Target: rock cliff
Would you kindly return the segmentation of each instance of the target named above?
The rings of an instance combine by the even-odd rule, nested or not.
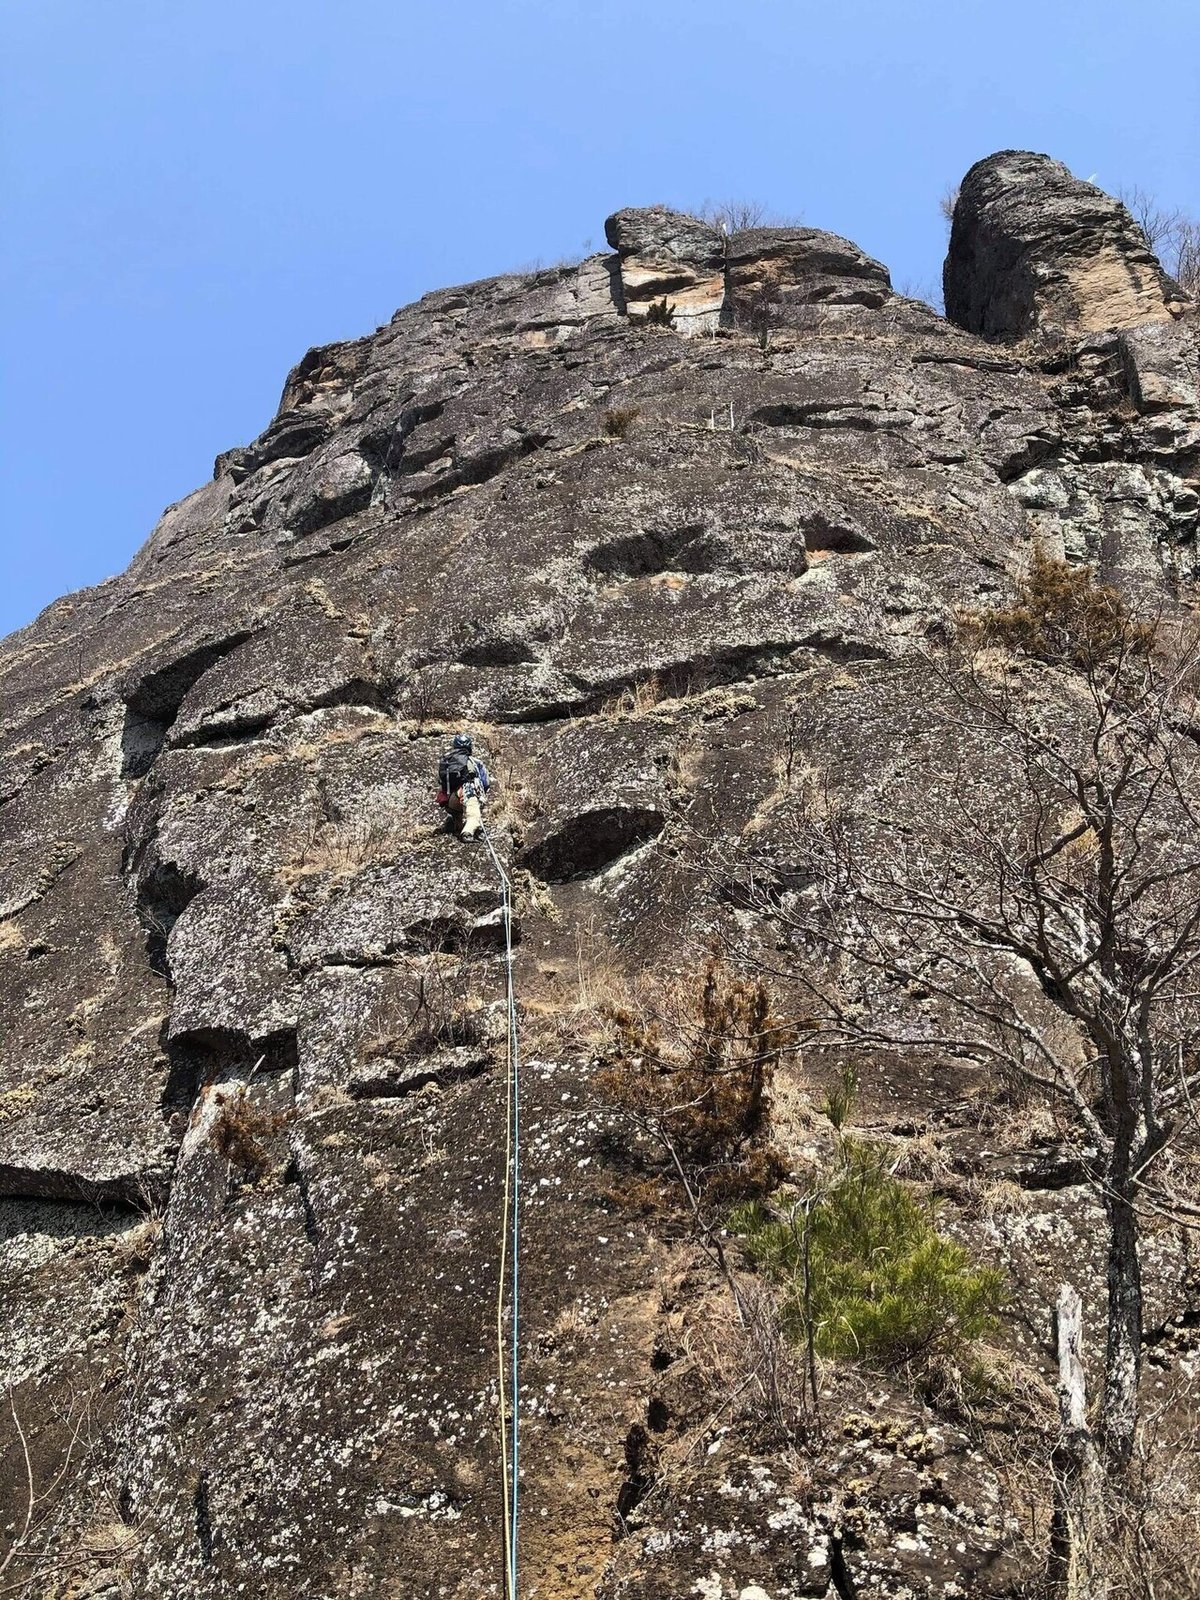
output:
[[[1127,208],[1046,156],[1008,150],[991,156],[971,167],[958,193],[944,277],[946,313],[964,328],[985,335],[1038,335],[1048,338],[1103,331],[1168,319],[1182,312],[1182,291],[1163,271]]]
[[[519,888],[517,970],[525,1048],[523,1564],[529,1595],[634,1600],[1032,1594],[1040,1533],[1015,1499],[1003,1437],[881,1372],[831,1374],[824,1432],[803,1450],[779,1444],[722,1366],[731,1323],[721,1277],[681,1220],[623,1205],[611,1114],[595,1087],[595,1050],[567,1024],[634,973],[695,974],[711,937],[754,921],[718,883],[733,843],[780,825],[783,749],[864,789],[894,781],[918,828],[935,826],[931,756],[919,753],[929,691],[913,654],[951,638],[963,610],[1001,602],[1033,545],[1095,566],[1131,594],[1192,603],[1200,490],[1200,354],[1195,316],[1118,205],[1044,157],[1006,151],[971,168],[958,201],[946,270],[947,319],[892,291],[886,270],[845,239],[803,227],[722,233],[665,209],[619,211],[605,226],[613,255],[431,293],[370,336],[310,352],[287,378],[278,414],[259,438],[218,458],[213,481],[167,511],[125,575],[60,601],[0,647],[0,1293],[7,1383],[0,1525],[17,1544],[2,1592],[61,1597],[477,1597],[501,1594],[493,1325],[503,1151],[502,983],[495,879],[487,856],[440,833],[431,782],[447,731],[469,726],[498,778],[490,825]],[[862,1126],[936,1155],[951,1223],[1016,1284],[1011,1339],[1034,1384],[1052,1372],[1044,1310],[1064,1257],[1099,1282],[1094,1200],[1060,1175],[1039,1183],[1036,1147],[996,1153],[978,1129],[988,1086],[949,1059],[931,1073],[882,1056],[860,1088]],[[778,1141],[820,1147],[823,1067],[801,1059],[775,1091]],[[1195,1317],[1186,1268],[1165,1240],[1153,1296],[1158,1328]],[[1022,1201],[985,1215],[961,1202],[961,1180],[995,1168]]]

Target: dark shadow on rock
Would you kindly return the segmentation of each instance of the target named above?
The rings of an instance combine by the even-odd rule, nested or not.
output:
[[[118,1192],[89,1200],[73,1194],[24,1194],[0,1195],[0,1243],[22,1235],[36,1235],[69,1241],[84,1238],[103,1238],[130,1229],[132,1216],[140,1215],[143,1208]]]
[[[450,954],[464,956],[504,947],[504,927],[499,905],[494,905],[472,916],[466,909],[421,920],[405,930],[405,946],[424,954]],[[511,924],[512,940],[515,946],[521,942],[520,918],[514,917]],[[479,850],[485,848],[478,842],[456,840],[456,848]]]
[[[196,1535],[200,1549],[202,1561],[206,1564],[213,1560],[213,1530],[211,1518],[209,1491],[209,1473],[207,1469],[201,1469],[197,1476],[193,1493],[193,1501]]]
[[[297,1033],[293,1028],[282,1029],[255,1039],[237,1030],[215,1028],[192,1031],[169,1040],[165,1045],[169,1068],[161,1104],[165,1116],[189,1112],[203,1086],[211,1083],[226,1082],[262,1077],[289,1079],[289,1087],[294,1097],[299,1058]]]
[[[310,496],[289,518],[290,531],[297,538],[309,536],[367,510],[370,506],[378,472],[365,481],[354,482],[339,491]]]
[[[654,1486],[657,1475],[658,1453],[645,1428],[636,1423],[627,1434],[624,1448],[626,1476],[620,1487],[617,1499],[618,1539],[626,1532],[626,1521]]]
[[[243,630],[197,646],[180,657],[134,681],[123,692],[126,710],[122,739],[122,777],[135,779],[145,774],[158,756],[188,692],[209,668],[251,637],[250,630]]]
[[[84,1207],[96,1208],[97,1220],[113,1209],[141,1214],[152,1209],[165,1197],[167,1182],[165,1174],[138,1169],[103,1177],[90,1177],[65,1167],[25,1165],[20,1163],[0,1163],[0,1203],[17,1200],[63,1202],[74,1211]]]
[[[720,542],[707,533],[704,525],[688,525],[672,531],[649,531],[611,541],[598,546],[586,557],[585,566],[593,573],[609,577],[635,578],[670,571],[698,574],[709,573],[728,565],[728,553]]]
[[[864,531],[857,527],[832,522],[820,512],[805,521],[804,528],[805,549],[827,551],[838,553],[864,553],[876,549],[876,544]]]
[[[386,695],[379,685],[363,677],[353,676],[313,697],[278,705],[264,712],[207,715],[200,723],[175,739],[173,747],[215,749],[243,744],[259,738],[274,726],[289,710],[306,713],[343,707],[359,707],[381,711],[387,707]]]
[[[305,1237],[314,1250],[321,1246],[323,1234],[312,1200],[309,1177],[305,1162],[298,1151],[294,1149],[283,1177],[284,1184],[297,1187],[303,1212]]]
[[[657,836],[665,826],[666,814],[660,810],[648,807],[613,805],[575,815],[527,852],[523,864],[545,882],[555,882],[594,874],[634,848]]]
[[[145,930],[147,954],[152,971],[170,980],[167,946],[171,931],[179,917],[205,885],[198,877],[182,870],[175,862],[157,860],[140,874],[137,883],[137,905],[139,918]]]
[[[627,315],[627,307],[620,267],[620,254],[613,254],[606,259],[605,267],[609,279],[610,291],[613,304],[618,314],[623,317]]]
[[[472,642],[459,651],[457,659],[461,665],[480,667],[495,667],[531,664],[539,659],[526,640],[513,636],[498,636],[491,638],[485,638]]]

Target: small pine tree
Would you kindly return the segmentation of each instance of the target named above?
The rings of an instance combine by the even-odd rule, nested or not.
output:
[[[1005,1299],[1002,1273],[975,1265],[965,1248],[938,1232],[932,1211],[888,1169],[882,1151],[868,1144],[846,1138],[840,1142],[839,1168],[830,1184],[808,1205],[773,1212],[757,1202],[739,1208],[730,1219],[753,1261],[784,1287],[781,1315],[785,1334],[796,1343],[806,1340],[811,1329],[816,1349],[822,1354],[892,1365],[923,1362],[940,1355],[958,1356],[993,1327]]]

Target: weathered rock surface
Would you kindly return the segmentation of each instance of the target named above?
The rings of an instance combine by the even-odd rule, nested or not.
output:
[[[951,253],[956,315],[989,335],[1060,326],[1073,342],[1047,357],[1002,349],[890,292],[886,270],[846,241],[808,229],[751,230],[727,240],[699,221],[661,210],[619,212],[607,225],[615,255],[432,293],[367,338],[310,352],[288,378],[279,414],[257,441],[219,457],[213,482],[168,511],[125,575],[58,602],[0,648],[0,1343],[43,1503],[10,1571],[40,1597],[459,1597],[500,1595],[494,1322],[504,1112],[502,939],[490,859],[444,836],[430,793],[446,731],[470,724],[498,779],[491,832],[517,883],[517,964],[525,1043],[524,1563],[531,1593],[595,1600],[1016,1596],[1035,1568],[1011,1455],[885,1375],[831,1375],[823,1439],[800,1457],[722,1389],[723,1283],[685,1233],[613,1201],[621,1176],[591,1054],[563,1022],[621,972],[694,973],[714,931],[762,936],[723,886],[734,840],[770,837],[791,796],[791,758],[925,827],[945,800],[913,646],[952,634],[959,610],[995,602],[1035,540],[1161,599],[1194,596],[1200,464],[1195,317],[1169,318],[1161,273],[1130,243],[1120,209],[1041,159],[1000,156],[972,170]],[[921,1069],[880,1057],[862,1094],[866,1128],[940,1154],[949,1226],[1014,1275],[1010,1344],[1036,1384],[1051,1372],[1043,1307],[1066,1261],[1095,1297],[1104,1273],[1087,1193],[1034,1150],[985,1150],[990,1085],[953,1059]],[[794,1151],[819,1141],[822,1065],[807,1062],[781,1087],[778,1137]],[[1187,1264],[1166,1228],[1147,1268],[1156,1318],[1193,1317]],[[27,1480],[19,1435],[4,1433],[0,1527],[20,1529]],[[980,1211],[954,1185],[981,1172],[1030,1198]],[[1163,1338],[1165,1383],[1191,1381],[1190,1353]],[[1004,796],[1003,759],[973,752],[986,792]],[[640,311],[666,296],[676,327],[645,326]]]
[[[795,227],[756,227],[728,235],[697,219],[663,208],[619,211],[606,220],[607,241],[619,253],[619,307],[632,318],[644,317],[651,307],[667,302],[676,329],[687,337],[716,330],[721,324],[764,332],[774,326],[811,326],[814,306],[882,306],[892,292],[887,269],[845,238],[815,229]]]
[[[727,269],[730,321],[752,322],[756,317],[788,325],[798,308],[816,306],[859,305],[878,309],[892,293],[888,270],[849,241],[832,234],[805,228],[764,227],[740,231],[728,239]]]
[[[676,325],[681,332],[696,333],[713,330],[719,322],[725,294],[724,270],[725,240],[720,231],[690,216],[660,207],[618,211],[605,221],[607,243],[618,252],[622,307],[631,316],[645,315],[651,305],[666,299],[673,308]]]
[[[1020,337],[1036,333],[1070,336],[1166,320],[1182,309],[1179,287],[1166,276],[1126,207],[1045,155],[1007,150],[980,160],[965,176],[956,203],[944,277],[946,315],[968,331],[986,336]]]

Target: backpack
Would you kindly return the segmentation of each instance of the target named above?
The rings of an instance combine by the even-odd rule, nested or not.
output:
[[[439,784],[447,796],[451,796],[463,788],[472,776],[472,759],[462,751],[451,750],[442,757],[439,766]]]

